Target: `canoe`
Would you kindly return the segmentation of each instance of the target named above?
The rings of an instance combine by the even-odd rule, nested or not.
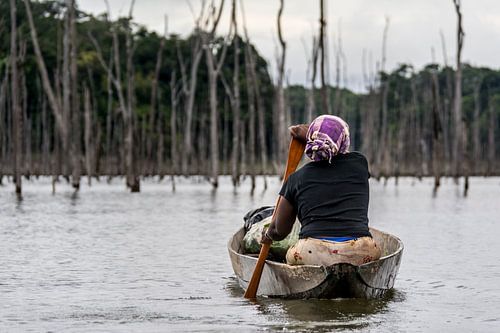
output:
[[[375,241],[382,251],[382,257],[378,260],[358,266],[345,263],[328,266],[301,265],[293,266],[270,260],[266,260],[257,294],[259,296],[296,299],[319,298],[327,299],[336,298],[361,298],[370,299],[383,297],[393,286],[399,269],[403,250],[403,244],[400,239],[390,234],[371,228],[370,231]],[[256,255],[244,254],[242,241],[246,231],[242,228],[232,236],[228,243],[228,250],[232,266],[240,286],[246,290],[254,270],[257,259]]]

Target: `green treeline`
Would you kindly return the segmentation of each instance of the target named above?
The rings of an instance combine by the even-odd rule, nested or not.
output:
[[[338,114],[350,123],[353,148],[367,154],[374,177],[479,174],[484,175],[498,174],[498,150],[500,94],[500,71],[463,65],[462,88],[463,131],[457,135],[452,118],[455,71],[451,67],[432,64],[419,71],[405,64],[389,73],[381,73],[365,80],[367,94],[329,87],[329,110],[322,110],[320,91],[296,85],[285,88],[285,124],[277,116],[277,93],[266,63],[240,29],[238,35],[218,37],[204,26],[196,27],[186,40],[175,34],[159,35],[125,17],[109,22],[107,15],[94,16],[79,10],[73,1],[0,1],[0,177],[14,174],[17,167],[22,175],[47,175],[71,177],[77,189],[81,175],[126,175],[129,187],[138,191],[140,176],[182,174],[204,174],[217,187],[217,174],[231,174],[236,185],[241,175],[277,173],[282,163],[276,138],[279,127],[308,122],[308,107],[313,117],[323,113]],[[13,100],[12,77],[11,2],[17,6],[17,65],[19,70],[18,95],[20,115],[17,119]],[[49,87],[44,81],[34,45],[26,9],[27,2],[30,6],[43,61],[47,70]],[[458,135],[464,135],[463,166],[457,174],[452,165],[452,144]],[[209,69],[210,59],[221,66],[214,79]],[[14,133],[20,133],[21,143],[16,147]]]

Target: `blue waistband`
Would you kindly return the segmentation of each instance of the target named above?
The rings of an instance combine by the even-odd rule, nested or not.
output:
[[[343,242],[353,240],[357,240],[357,238],[356,237],[352,237],[349,236],[345,237],[324,237],[316,238],[316,239],[328,241],[335,242]]]

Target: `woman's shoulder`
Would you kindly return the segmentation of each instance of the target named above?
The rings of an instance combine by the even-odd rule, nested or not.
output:
[[[334,164],[337,162],[356,163],[367,164],[367,160],[365,156],[360,152],[356,151],[352,151],[347,153],[336,155],[333,160]]]
[[[354,151],[349,153],[351,156],[350,158],[356,163],[364,170],[365,170],[369,179],[371,176],[369,170],[369,166],[368,161],[364,154],[361,154],[363,153],[356,151]]]
[[[367,160],[365,156],[365,155],[358,151],[353,151],[346,154],[347,155],[352,158],[357,159],[361,159],[366,161]]]

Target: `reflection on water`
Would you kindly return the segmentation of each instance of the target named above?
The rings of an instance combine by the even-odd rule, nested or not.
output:
[[[382,299],[371,300],[359,299],[338,299],[332,300],[324,299],[292,300],[261,297],[256,300],[250,301],[254,305],[261,315],[265,316],[271,321],[278,317],[282,319],[282,323],[274,326],[274,328],[285,327],[288,329],[310,329],[316,332],[321,331],[328,331],[334,328],[342,328],[347,329],[364,328],[374,325],[373,316],[377,314],[382,313],[388,309],[388,305],[399,302],[404,302],[405,298],[404,293],[393,289],[387,293]],[[226,289],[232,297],[240,298],[243,297],[244,292],[239,285],[236,278],[231,278],[226,285]],[[307,323],[306,327],[303,323]]]
[[[438,331],[499,331],[500,271],[499,212],[500,178],[472,178],[469,196],[463,199],[459,188],[446,178],[435,199],[432,195],[432,179],[417,181],[402,178],[397,188],[391,180],[386,186],[375,181],[371,183],[370,223],[374,227],[397,235],[405,245],[405,251],[393,293],[381,300],[287,300],[260,298],[254,303],[243,298],[232,271],[226,247],[227,240],[243,224],[242,217],[249,209],[274,203],[279,186],[278,178],[269,178],[269,190],[262,192],[262,179],[258,180],[256,191],[252,196],[248,180],[235,193],[229,178],[222,178],[219,189],[213,193],[207,183],[178,178],[176,192],[172,194],[170,181],[143,181],[140,194],[128,194],[121,180],[95,182],[90,189],[85,183],[76,196],[69,185],[59,185],[53,196],[50,179],[24,183],[23,201],[17,200],[11,185],[0,187],[0,332],[23,331],[93,331],[116,332],[238,331],[275,330],[304,331],[360,330],[377,332]]]

